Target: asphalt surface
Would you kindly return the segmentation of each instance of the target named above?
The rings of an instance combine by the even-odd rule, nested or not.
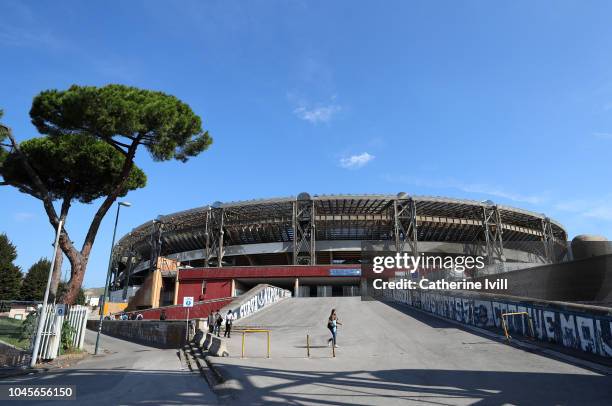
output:
[[[271,329],[271,358],[267,360],[265,334],[255,333],[246,335],[246,358],[241,360],[241,334],[236,330],[229,343],[230,358],[211,358],[213,363],[228,379],[222,392],[232,395],[234,404],[268,404],[274,402],[289,404],[322,405],[362,404],[367,405],[419,404],[432,405],[497,405],[506,404],[529,405],[612,405],[612,377],[504,344],[462,329],[455,325],[404,307],[397,307],[378,302],[363,302],[358,298],[291,298],[236,323],[236,328],[248,326]],[[339,328],[336,358],[327,344],[326,320],[332,307],[336,308],[342,324]],[[306,358],[306,334],[311,338],[311,358]]]
[[[203,378],[197,373],[191,372],[178,355],[178,351],[171,349],[159,349],[148,347],[102,335],[101,341],[103,349],[98,356],[91,356],[66,369],[57,369],[38,374],[0,380],[0,385],[76,385],[76,400],[40,401],[0,401],[0,404],[49,405],[92,405],[208,405],[217,403],[217,399]],[[96,333],[88,330],[86,336],[86,347],[92,351]]]
[[[229,342],[230,358],[210,358],[227,381],[216,387],[218,398],[199,374],[190,371],[176,350],[155,349],[106,336],[102,339],[103,352],[101,356],[92,356],[69,368],[33,375],[0,380],[1,385],[76,385],[77,401],[0,401],[4,404],[47,405],[208,405],[220,402],[235,405],[253,405],[274,403],[308,405],[341,405],[352,404],[375,405],[608,405],[612,404],[612,377],[510,346],[462,329],[455,325],[419,312],[378,302],[363,302],[358,298],[296,298],[285,300],[237,323],[235,332]],[[326,320],[332,307],[337,309],[341,322],[335,359],[327,343]],[[253,333],[246,336],[246,359],[240,357],[242,335],[237,329],[247,327],[271,329],[271,358],[267,359],[265,334]],[[90,351],[96,335],[89,330],[85,340]],[[310,335],[311,357],[306,357],[306,334]]]

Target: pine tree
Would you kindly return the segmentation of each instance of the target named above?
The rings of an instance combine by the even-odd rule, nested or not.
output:
[[[0,234],[0,300],[17,300],[19,299],[22,276],[21,272],[18,266],[14,265],[13,262],[17,257],[16,247],[11,243],[6,234]]]
[[[31,266],[24,279],[21,288],[21,299],[28,301],[41,301],[43,300],[49,274],[49,270],[51,265],[50,261],[45,258],[42,258]]]

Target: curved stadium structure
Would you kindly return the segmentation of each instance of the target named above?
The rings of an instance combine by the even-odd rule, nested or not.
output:
[[[379,242],[389,250],[401,252],[459,254],[466,253],[466,245],[475,244],[490,264],[503,269],[558,261],[565,253],[566,232],[562,226],[544,215],[493,203],[451,198],[412,196],[402,193],[395,195],[313,195],[302,193],[295,197],[277,198],[215,204],[194,209],[161,216],[136,228],[122,238],[114,248],[113,289],[122,289],[125,297],[129,286],[140,286],[157,267],[159,257],[178,261],[183,286],[189,281],[212,287],[214,281],[231,282],[231,296],[257,283],[273,281],[276,285],[295,288],[295,294],[316,296],[347,293],[358,286],[352,270],[359,267],[363,242]],[[201,288],[200,300],[229,293]],[[159,303],[171,303],[170,298]]]

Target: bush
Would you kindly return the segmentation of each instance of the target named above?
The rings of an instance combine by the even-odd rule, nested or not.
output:
[[[27,338],[33,339],[36,333],[38,318],[38,313],[35,311],[28,314],[23,322],[21,326],[20,333],[20,337],[22,340],[29,339]]]
[[[60,354],[64,354],[66,352],[70,352],[73,348],[72,337],[76,332],[73,326],[65,319],[62,325],[61,336]]]

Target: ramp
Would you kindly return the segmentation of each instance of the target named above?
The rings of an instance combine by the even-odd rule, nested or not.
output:
[[[242,334],[236,329],[228,342],[229,358],[211,357],[212,364],[227,380],[223,390],[238,404],[268,404],[273,401],[282,404],[361,404],[365,405],[446,404],[608,404],[612,393],[611,377],[595,373],[580,367],[515,348],[459,328],[455,325],[407,307],[391,305],[377,301],[363,302],[357,297],[288,298],[236,323],[235,328],[262,328],[271,330],[271,357],[266,359],[266,334],[248,334],[246,340],[246,358],[241,358]],[[341,323],[338,332],[338,347],[335,359],[326,343],[330,335],[325,324],[331,308],[336,308]],[[311,334],[313,347],[310,358],[306,358],[305,335]]]

